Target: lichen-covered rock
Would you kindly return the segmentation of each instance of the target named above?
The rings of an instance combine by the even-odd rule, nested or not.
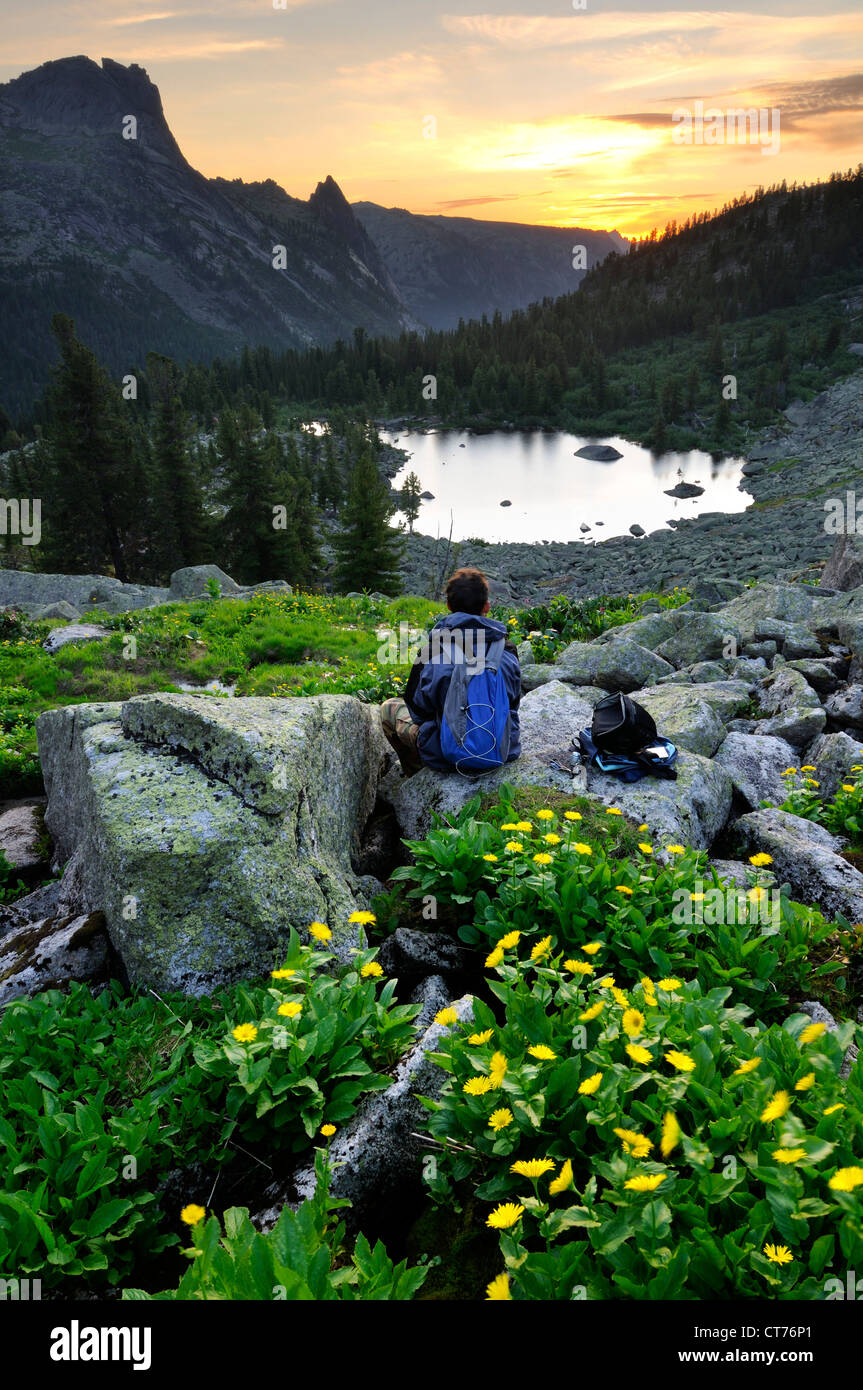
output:
[[[45,845],[45,835],[43,823],[43,798],[27,798],[9,803],[0,814],[0,851],[16,873],[31,881],[39,874],[40,870],[47,871],[50,855]]]
[[[42,644],[45,650],[52,655],[67,645],[86,643],[112,636],[109,629],[97,624],[71,623],[63,627],[52,629]]]
[[[732,781],[726,770],[707,758],[685,750],[680,753],[676,768],[678,776],[676,781],[648,778],[629,784],[602,774],[592,768],[587,769],[587,793],[618,808],[637,822],[647,824],[649,836],[699,849],[708,848],[724,826],[730,813],[732,797]]]
[[[786,665],[769,675],[761,684],[759,691],[759,701],[762,709],[771,717],[759,722],[759,731],[766,735],[780,737],[800,750],[823,732],[826,726],[827,716],[816,694],[800,672]]]
[[[216,565],[207,564],[184,567],[173,572],[170,577],[169,595],[171,601],[179,601],[202,596],[208,593],[208,581],[215,581],[219,586],[220,593],[225,596],[241,594],[241,587],[229,575]]]
[[[638,701],[653,717],[660,735],[670,738],[678,747],[711,758],[724,739],[726,731],[723,722],[712,706],[702,696],[703,687],[675,684],[660,686],[638,691]]]
[[[736,790],[752,810],[757,809],[763,800],[776,804],[781,803],[788,793],[787,781],[781,774],[795,763],[796,753],[790,744],[779,738],[757,734],[730,732],[716,754],[715,761],[727,770],[731,777]]]
[[[345,954],[356,935],[346,917],[365,902],[350,860],[374,802],[379,769],[386,749],[375,710],[348,696],[230,701],[195,695],[142,696],[125,704],[72,706],[41,715],[36,728],[49,799],[46,822],[62,857],[73,856],[87,907],[104,911],[112,940],[133,983],[197,993],[229,981],[258,975],[271,968],[292,926],[303,929],[314,919],[331,925],[336,953]]]
[[[0,1009],[11,1000],[53,988],[63,988],[72,980],[98,983],[108,979],[111,953],[103,914],[95,913],[25,923],[6,932],[0,941]]]
[[[849,685],[842,690],[830,695],[825,704],[828,719],[832,728],[842,730],[850,730],[853,736],[858,736],[863,730],[863,685]]]
[[[724,618],[724,609],[716,613],[687,612],[681,615],[682,620],[673,635],[661,643],[657,650],[658,654],[675,667],[689,667],[699,662],[716,659],[728,655],[733,648],[735,652],[740,641],[740,630]]]
[[[655,653],[633,641],[621,638],[602,643],[596,642],[587,643],[573,642],[557,655],[556,665],[568,672],[567,678],[574,684],[595,685],[607,691],[633,691],[650,684],[672,671],[672,666]]]
[[[820,794],[827,799],[833,798],[841,783],[854,779],[855,775],[851,770],[854,766],[863,767],[863,744],[845,732],[823,734],[814,740],[806,749],[800,760],[817,768],[813,775],[819,783]]]
[[[777,583],[763,583],[749,589],[717,611],[721,619],[738,628],[743,642],[756,641],[756,634],[763,622],[778,620],[816,629],[812,619],[820,613],[822,605],[828,602],[812,585]]]
[[[743,816],[734,822],[733,835],[735,842],[747,856],[761,852],[769,853],[773,860],[771,867],[779,883],[789,883],[794,900],[815,905],[829,918],[840,914],[853,923],[863,920],[863,876],[838,853],[842,843],[820,825],[777,809],[762,809]]]
[[[825,661],[813,659],[796,659],[789,661],[788,665],[802,675],[807,682],[816,692],[821,697],[831,694],[839,687],[840,679],[834,667]]]

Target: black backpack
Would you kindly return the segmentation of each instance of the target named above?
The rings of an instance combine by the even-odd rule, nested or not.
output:
[[[649,775],[676,781],[677,774],[674,765],[677,759],[677,749],[671,741],[658,735],[655,723],[650,713],[625,693],[616,693],[603,698],[595,707],[591,729],[582,731],[579,737],[580,750],[584,758],[603,772],[617,776],[630,783]],[[655,748],[656,752],[645,750]]]

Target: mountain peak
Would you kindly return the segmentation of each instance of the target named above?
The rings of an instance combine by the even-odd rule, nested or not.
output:
[[[127,66],[105,57],[100,64],[83,54],[46,62],[0,86],[0,119],[4,123],[44,131],[61,128],[67,133],[74,130],[96,135],[121,133],[123,118],[133,114],[138,122],[138,139],[175,159],[183,159],[166,122],[159,90],[142,67],[134,63]]]

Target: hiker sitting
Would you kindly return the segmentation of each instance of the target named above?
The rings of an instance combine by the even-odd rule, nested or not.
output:
[[[461,569],[452,575],[446,586],[447,614],[435,623],[410,673],[404,696],[386,700],[379,711],[383,730],[408,776],[425,766],[442,771],[473,773],[495,768],[520,756],[519,705],[521,693],[521,673],[516,649],[507,639],[506,625],[489,617],[489,587],[485,576],[477,569]]]

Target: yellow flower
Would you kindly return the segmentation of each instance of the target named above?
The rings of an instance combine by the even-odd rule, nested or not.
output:
[[[800,1046],[804,1046],[822,1036],[827,1026],[823,1021],[809,1024],[801,1033],[798,1040]]]
[[[625,1009],[622,1019],[622,1026],[627,1035],[631,1038],[635,1038],[639,1036],[643,1033],[645,1024],[645,1017],[638,1009],[632,1008]]]
[[[518,1160],[510,1166],[510,1172],[529,1178],[538,1178],[550,1170],[554,1169],[555,1165],[553,1161],[549,1159]]]
[[[498,862],[498,856],[492,853],[487,853],[482,856],[485,861],[490,862]]]
[[[239,1025],[233,1029],[232,1036],[239,1042],[254,1041],[258,1034],[258,1029],[254,1024],[247,1023]]]
[[[309,927],[309,934],[312,938],[321,942],[326,942],[332,939],[332,933],[329,927],[325,924],[318,922],[312,922]]]
[[[370,925],[376,923],[376,915],[368,911],[354,911],[348,918],[348,922],[353,924]]]
[[[596,1072],[581,1082],[578,1088],[578,1093],[584,1095],[593,1095],[598,1089],[604,1073]]]
[[[647,823],[642,823],[644,824],[639,825],[638,829],[640,832],[644,832],[648,830],[648,826]]]
[[[573,849],[580,855],[588,856],[592,855],[592,848],[587,844],[580,842],[575,842],[573,845]]]
[[[493,1086],[496,1090],[502,1085],[503,1079],[507,1071],[507,1059],[501,1052],[495,1052],[492,1056],[490,1063],[490,1077]]]
[[[863,1167],[853,1166],[840,1169],[830,1178],[828,1185],[830,1189],[838,1191],[852,1191],[863,1183]]]
[[[846,792],[854,792],[856,789],[853,784],[842,784],[841,789]]]
[[[772,1157],[777,1161],[783,1164],[790,1164],[795,1163],[806,1156],[806,1149],[802,1147],[792,1148],[787,1148],[781,1147],[772,1153]]]
[[[782,1245],[766,1244],[763,1251],[764,1255],[772,1262],[782,1265],[792,1262],[794,1258],[788,1248]]]
[[[582,945],[580,949],[589,955],[593,955],[602,949],[603,943],[601,942],[591,942]]]
[[[548,844],[555,845],[561,843],[561,837],[555,833],[551,832],[543,836],[543,840]]]
[[[521,1218],[524,1212],[524,1208],[521,1204],[511,1203],[504,1203],[497,1206],[490,1214],[485,1224],[492,1229],[507,1229],[515,1225]]]
[[[186,1224],[193,1226],[205,1218],[206,1212],[204,1207],[196,1204],[189,1204],[182,1209],[180,1213],[180,1219]]]
[[[532,861],[539,865],[546,865],[552,863],[552,857],[550,854],[542,852],[534,855]]]
[[[524,852],[524,847],[520,842],[512,841],[508,841],[505,846],[506,850],[512,853]]]
[[[528,1051],[530,1055],[539,1060],[552,1060],[556,1058],[557,1054],[547,1046],[542,1044],[538,1044],[530,1047]]]
[[[321,1135],[328,1138],[335,1134],[336,1130],[336,1126],[330,1123],[327,1123],[321,1126],[320,1131]]]
[[[621,1008],[626,1009],[629,1005],[629,999],[625,992],[621,989],[615,986],[612,991],[615,1001]]]
[[[764,852],[759,852],[749,857],[749,862],[756,867],[765,867],[773,862],[772,856]]]
[[[746,896],[749,901],[756,903],[766,900],[768,896],[767,890],[761,885],[756,885],[747,892]]]
[[[863,765],[852,765],[850,770],[853,772],[863,771]]]
[[[521,936],[521,932],[517,930],[508,933],[500,939],[498,945],[505,949],[510,949],[516,946]]]
[[[665,1054],[665,1060],[679,1071],[689,1072],[694,1070],[696,1066],[695,1061],[689,1055],[674,1049]]]
[[[468,1038],[468,1043],[474,1045],[483,1045],[489,1041],[493,1035],[493,1028],[489,1028],[481,1032],[472,1034]]]
[[[647,1137],[637,1132],[623,1128],[615,1128],[614,1132],[621,1140],[624,1152],[638,1158],[647,1157],[653,1144]]]
[[[495,968],[503,962],[504,958],[504,952],[500,943],[499,943],[488,956],[485,961],[485,967],[490,968]]]
[[[560,1172],[558,1176],[551,1180],[549,1187],[549,1195],[555,1195],[566,1190],[572,1186],[573,1180],[573,1172],[571,1160],[567,1159],[563,1164]]]
[[[626,1045],[625,1050],[632,1060],[644,1064],[652,1061],[653,1055],[648,1049],[638,1044],[630,1043]]]
[[[602,978],[599,982],[600,988],[605,988],[614,989],[616,984],[614,976],[607,976]]]
[[[805,1091],[809,1089],[815,1084],[816,1076],[815,1072],[810,1072],[797,1081],[794,1088],[797,1091]]]
[[[572,822],[583,819],[581,813],[569,810],[564,812],[564,818],[568,821]]]
[[[676,978],[671,977],[663,979],[658,982],[658,988],[668,992],[674,992],[682,987],[682,982]]]
[[[362,967],[360,973],[362,978],[381,977],[384,972],[378,961],[370,961]]]
[[[624,1185],[625,1189],[643,1192],[655,1190],[665,1179],[666,1174],[646,1175],[641,1174],[628,1180]]]
[[[518,828],[516,823],[503,823],[500,828],[502,832],[503,831],[509,832],[515,830]]]
[[[665,845],[667,851],[673,854],[681,854],[685,853],[685,846],[674,844]]]
[[[581,976],[588,976],[594,974],[594,967],[587,962],[577,961],[571,958],[564,961],[564,968],[574,974]]]
[[[797,771],[796,767],[790,767],[786,769],[780,775],[784,777],[792,775],[796,775]]]
[[[294,969],[283,968],[271,971],[271,977],[274,979],[287,979],[293,977],[296,972]]]
[[[477,1096],[482,1095],[495,1088],[491,1077],[479,1075],[471,1078],[463,1084],[463,1092],[472,1096]]]
[[[503,1129],[513,1122],[513,1113],[507,1108],[498,1108],[492,1112],[488,1122],[489,1126],[496,1132]]]
[[[653,848],[650,844],[646,843],[639,843],[637,847],[644,854],[649,855],[653,853]]]
[[[621,815],[623,814],[621,810],[615,807],[606,808],[606,815]]]
[[[660,1151],[663,1157],[668,1157],[679,1142],[681,1134],[680,1126],[673,1112],[666,1111],[663,1118],[662,1133]]]
[[[762,1058],[758,1056],[748,1059],[742,1063],[734,1070],[733,1075],[742,1075],[747,1074],[755,1070],[762,1063]]]
[[[631,887],[624,885],[616,885],[614,890],[629,897],[633,895],[633,890]]]
[[[543,938],[535,944],[531,951],[531,960],[541,959],[550,950],[552,939],[550,935]]]
[[[592,1021],[598,1017],[604,1008],[604,1001],[598,1001],[579,1015],[579,1022],[587,1022]]]
[[[787,1091],[778,1091],[762,1112],[760,1119],[762,1123],[768,1123],[783,1117],[790,1108],[791,1099]]]
[[[520,832],[529,832],[532,828],[532,822],[527,820],[522,820],[516,823],[516,829]]]
[[[510,1291],[509,1278],[506,1272],[503,1272],[498,1275],[488,1284],[486,1292],[486,1301],[512,1301],[512,1296]]]
[[[301,1014],[302,1010],[302,1005],[297,1002],[287,1002],[279,1005],[277,1011],[278,1015],[294,1018]]]
[[[821,785],[818,781],[810,777],[804,778],[805,784],[813,788],[817,788]]]
[[[438,1012],[434,1018],[434,1022],[442,1026],[452,1026],[457,1022],[458,1018],[456,1010],[451,1006],[447,1006]]]
[[[816,765],[801,765],[801,771],[816,771],[817,769]]]
[[[537,811],[537,818],[543,820],[549,820],[554,818],[554,811],[548,808],[544,808]]]
[[[697,892],[695,893],[690,893],[690,900],[694,902],[695,901],[703,901],[707,895],[703,892]]]
[[[840,1102],[824,1109],[822,1113],[825,1115],[829,1115],[845,1108],[845,1103]]]

